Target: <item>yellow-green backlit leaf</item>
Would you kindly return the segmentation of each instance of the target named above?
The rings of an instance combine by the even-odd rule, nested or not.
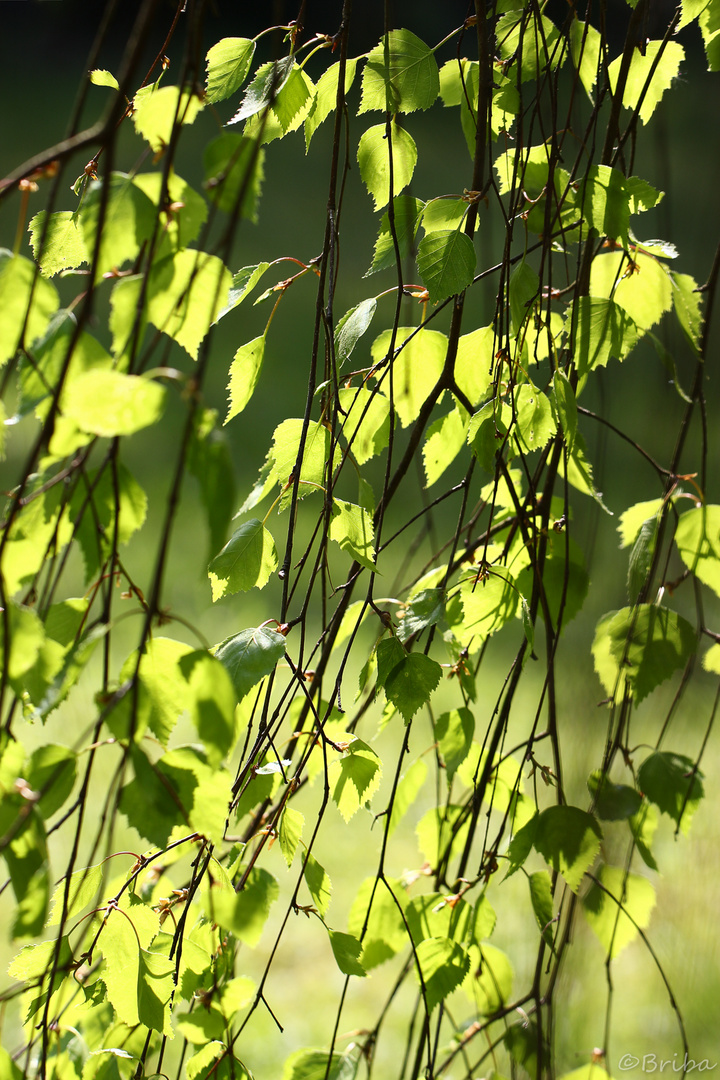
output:
[[[208,574],[212,585],[213,601],[240,591],[246,591],[254,587],[262,589],[278,566],[278,557],[274,541],[270,533],[258,519],[249,519],[238,528],[219,554],[209,563]]]
[[[357,156],[361,178],[374,202],[374,209],[378,210],[385,206],[391,197],[400,193],[411,181],[417,160],[417,147],[410,134],[393,122],[390,139],[388,139],[385,124],[375,126],[366,130],[361,137]],[[390,186],[391,182],[390,151],[392,145],[392,192]]]
[[[607,956],[613,960],[638,934],[638,929],[646,929],[656,900],[655,891],[650,881],[640,875],[629,873],[619,867],[603,865],[597,876],[600,884],[593,883],[583,900],[583,909],[588,922],[600,941]]]
[[[226,99],[238,91],[245,81],[250,68],[255,49],[255,41],[234,36],[222,39],[210,48],[206,56],[207,77],[206,88],[206,100],[213,104]]]
[[[372,516],[360,506],[334,498],[328,536],[337,543],[341,548],[349,553],[357,562],[371,570],[375,570],[374,530]]]
[[[99,436],[110,437],[131,434],[157,422],[163,414],[166,392],[157,382],[142,376],[126,375],[114,370],[98,371],[90,370],[75,379],[65,396],[64,405],[65,413],[80,429]]]

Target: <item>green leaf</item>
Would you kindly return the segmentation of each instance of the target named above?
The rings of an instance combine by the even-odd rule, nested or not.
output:
[[[343,432],[358,464],[362,464],[381,453],[388,444],[390,429],[390,402],[385,395],[376,390],[372,391],[363,387],[356,388],[348,387],[339,389],[339,402],[346,415],[343,424]]]
[[[369,804],[379,787],[382,775],[382,766],[377,754],[363,741],[355,739],[347,748],[339,759],[331,762],[328,771],[328,783],[332,797],[345,821],[349,821],[361,806]]]
[[[577,432],[577,402],[571,383],[563,371],[558,367],[553,377],[553,399],[558,416],[559,423],[562,430],[565,443],[568,453],[572,453]]]
[[[222,39],[210,48],[206,56],[207,77],[206,84],[206,100],[213,104],[226,99],[238,91],[247,77],[255,50],[255,44],[253,40],[235,37],[230,37]]]
[[[132,434],[157,422],[164,410],[166,392],[162,386],[148,377],[123,374],[117,371],[95,371],[86,372],[78,376],[68,388],[64,396],[64,412],[81,430],[103,437],[112,437]]]
[[[70,749],[64,746],[53,744],[45,744],[35,749],[29,758],[25,768],[24,777],[30,787],[39,797],[36,807],[45,820],[50,818],[62,807],[73,791],[76,777],[76,754]]]
[[[105,720],[115,736],[120,739],[134,738],[138,742],[149,727],[165,748],[179,716],[187,706],[187,683],[180,667],[181,660],[192,651],[190,646],[173,639],[158,637],[148,641],[138,667],[138,654],[134,651],[128,658],[120,671],[120,684],[134,678],[137,670],[138,685],[136,701],[132,690],[124,696]]]
[[[651,869],[658,871],[658,865],[651,851],[651,844],[659,822],[659,814],[657,806],[645,799],[640,809],[629,821],[630,829],[637,849],[646,865]]]
[[[651,519],[656,519],[663,506],[663,499],[655,499],[637,503],[621,514],[617,530],[621,537],[621,548],[634,544],[644,524]]]
[[[206,200],[173,171],[165,178],[162,172],[138,174],[132,182],[149,197],[156,207],[171,206],[161,211],[159,219],[163,232],[162,240],[159,248],[160,256],[187,247],[198,235],[208,216],[208,210]]]
[[[286,509],[292,499],[293,477],[296,469],[304,424],[303,419],[291,418],[284,421],[275,429],[267,463],[268,472],[260,497],[264,497],[276,481],[281,488],[280,510]],[[325,475],[330,456],[331,436],[329,431],[322,423],[310,421],[307,428],[299,480],[298,499],[324,489]],[[336,446],[333,468],[338,465],[341,455],[340,448]],[[246,503],[239,513],[244,513],[250,506]]]
[[[572,890],[576,893],[586,872],[592,864],[600,848],[603,833],[594,817],[574,806],[551,806],[538,815],[535,827],[533,845],[553,869],[561,873]]]
[[[34,256],[39,265],[44,276],[51,277],[62,270],[73,269],[90,260],[78,221],[77,212],[61,211],[50,214],[48,219],[46,211],[40,211],[29,222],[30,240]]]
[[[493,326],[487,326],[460,337],[458,344],[454,373],[459,389],[463,391],[474,406],[487,397],[491,387],[495,353],[499,347]]]
[[[286,805],[281,816],[279,828],[279,842],[283,857],[288,867],[292,864],[294,856],[301,838],[304,824],[304,814],[290,806]]]
[[[170,1020],[172,994],[175,988],[174,978],[176,965],[175,961],[148,951],[140,950],[138,960],[137,1009],[139,1023],[146,1027],[161,1032],[167,1036],[172,1036],[173,1032]]]
[[[284,1064],[282,1080],[354,1080],[357,1070],[358,1058],[348,1053],[315,1049],[299,1049],[289,1055]]]
[[[260,263],[243,268],[234,275],[228,297],[227,305],[218,316],[218,321],[236,307],[240,305],[262,278],[271,265],[267,262]]]
[[[575,341],[574,359],[580,378],[595,367],[605,366],[612,357],[622,361],[633,348],[639,336],[637,327],[625,310],[612,300],[588,296],[583,296],[574,302],[572,313],[567,315],[566,326],[569,333],[573,316],[577,317],[577,329]]]
[[[469,415],[460,404],[451,412],[435,421],[429,426],[422,453],[427,487],[431,486],[440,478],[464,447],[467,435]]]
[[[67,900],[66,919],[72,918],[94,900],[103,880],[104,865],[100,863],[76,871],[70,876],[69,881],[65,878],[57,885],[51,900],[51,909],[47,920],[46,927],[60,925],[67,891]]]
[[[121,791],[118,806],[132,827],[136,828],[140,835],[160,847],[164,847],[174,827],[179,824],[189,827],[188,809],[183,803],[175,786],[147,758],[137,747],[132,746],[131,755],[135,776]]]
[[[552,948],[553,938],[552,924],[553,920],[553,905],[550,876],[547,871],[539,871],[530,875],[528,879],[532,906],[541,935],[546,944]]]
[[[237,894],[222,892],[214,896],[212,918],[251,948],[256,947],[260,940],[272,906],[279,897],[279,886],[277,880],[265,869],[255,866],[250,869],[244,886]]]
[[[701,344],[703,321],[701,298],[697,283],[693,277],[689,275],[672,272],[670,276],[672,287],[673,305],[679,322],[694,351],[698,353]]]
[[[598,77],[602,36],[592,25],[581,21],[575,16],[570,27],[571,52],[573,63],[578,71],[580,79],[588,95],[592,99],[592,91]]]
[[[672,41],[651,40],[646,42],[643,52],[634,48],[622,101],[624,107],[633,110],[637,108],[642,94],[645,94],[639,108],[639,116],[644,125],[648,122],[667,89],[678,75],[680,66],[685,57],[684,49],[679,43]],[[615,95],[622,59],[621,55],[608,66],[608,74],[611,90]],[[652,70],[652,78],[648,82]]]
[[[272,106],[272,112],[279,123],[283,135],[296,129],[306,118],[312,106],[315,94],[315,86],[301,67],[294,65],[290,71],[286,81],[278,93]]]
[[[395,352],[392,356],[394,403],[401,424],[406,427],[416,419],[427,397],[436,384],[443,369],[448,343],[446,335],[437,331],[400,326],[395,337]],[[374,340],[371,350],[374,364],[379,365],[387,357],[393,334],[388,330]]]
[[[133,122],[137,133],[147,141],[155,153],[164,152],[171,143],[174,128],[178,125],[187,125],[192,124],[203,107],[203,101],[194,93],[174,86],[156,89],[150,94],[134,99]]]
[[[402,777],[397,787],[393,803],[390,821],[388,828],[388,836],[392,834],[401,820],[415,801],[427,777],[427,766],[424,760],[421,758],[414,762]]]
[[[440,683],[442,676],[442,669],[437,662],[420,653],[411,653],[406,655],[389,673],[382,684],[388,701],[394,705],[408,724],[419,709],[428,704],[432,693]]]
[[[440,197],[430,200],[425,204],[422,214],[422,226],[426,233],[447,230],[457,231],[461,227],[469,206],[467,199],[463,198],[447,198]]]
[[[683,832],[687,832],[693,815],[704,795],[703,776],[691,759],[683,755],[667,752],[655,752],[645,759],[638,771],[638,783],[645,796],[658,807],[661,812],[667,814]]]
[[[175,340],[193,359],[197,358],[200,344],[226,304],[232,279],[230,273],[218,257],[187,248],[153,265],[147,280],[147,317],[152,324]]]
[[[258,69],[254,78],[247,90],[239,108],[227,124],[233,124],[248,119],[270,106],[281,90],[291,73],[295,64],[294,56],[288,56],[274,62],[264,64]]]
[[[497,1012],[511,999],[513,976],[512,966],[506,954],[492,945],[472,945],[468,951],[470,958],[470,969],[463,985],[464,990],[481,1015],[491,1015]]]
[[[278,567],[278,557],[273,537],[259,520],[254,518],[245,522],[237,529],[218,555],[209,563],[208,574],[212,586],[213,602],[225,596],[256,587],[262,590]]]
[[[404,643],[411,637],[420,633],[429,626],[435,625],[443,618],[445,592],[440,589],[423,589],[413,595],[407,604],[401,606],[398,612],[399,628],[398,638]]]
[[[373,297],[363,301],[344,314],[338,323],[335,330],[335,357],[338,368],[342,367],[352,353],[358,341],[368,328],[377,309],[377,299]]]
[[[609,959],[613,959],[638,936],[638,928],[644,929],[648,926],[656,898],[653,886],[645,877],[626,872],[623,868],[603,865],[597,875],[600,885],[594,883],[582,901],[584,913],[588,922],[600,941]]]
[[[720,19],[717,0],[711,0],[699,16],[699,23],[705,48],[709,71],[720,71]]]
[[[470,956],[463,946],[445,937],[434,937],[422,941],[416,948],[416,956],[420,969],[424,991],[425,1007],[429,1013],[462,983],[470,970]]]
[[[239,701],[262,679],[274,670],[278,662],[285,655],[286,641],[282,635],[266,627],[259,627],[245,630],[225,640],[217,649],[215,655],[227,670],[231,678]]]
[[[448,61],[440,70],[440,91],[445,107],[459,106],[461,125],[470,157],[474,157],[476,147],[477,129],[477,105],[479,94],[479,63],[464,58]],[[496,138],[500,130],[509,130],[513,120],[511,112],[518,112],[519,102],[516,87],[498,71],[493,76],[493,106],[491,114],[492,136]]]
[[[540,291],[540,282],[537,272],[523,259],[513,271],[510,278],[509,295],[511,318],[512,326],[517,334],[525,326],[533,312],[535,302],[539,299]]]
[[[675,540],[682,560],[698,579],[711,588],[716,594],[720,596],[720,505],[702,505],[688,511],[681,516],[676,529]]]
[[[702,660],[702,667],[707,671],[716,674],[720,674],[720,643],[716,643],[709,648],[704,654]]]
[[[437,867],[441,859],[446,863],[461,851],[465,845],[469,830],[469,816],[464,814],[461,806],[451,804],[445,807],[428,810],[417,825],[416,830],[420,850],[431,867]]]
[[[636,602],[647,580],[652,566],[658,530],[658,521],[656,517],[652,517],[643,523],[634,544],[630,555],[627,582],[628,598],[632,603]]]
[[[476,265],[476,257],[472,239],[459,229],[449,231],[441,230],[427,234],[421,241],[418,248],[417,261],[421,278],[427,289],[432,303],[437,303],[451,296],[462,292],[472,283]]]
[[[38,716],[44,718],[58,702],[56,698],[57,688],[55,684],[62,677],[68,656],[72,651],[86,616],[89,603],[83,598],[70,598],[66,601],[51,605],[44,618],[45,639],[31,668],[24,673],[22,679],[23,703],[27,719]],[[51,750],[51,755],[57,753],[65,755],[70,751]],[[50,805],[53,800],[49,797],[43,805]],[[43,811],[45,817],[49,812]]]
[[[86,582],[94,575],[111,550],[111,542],[117,528],[117,538],[120,545],[127,544],[135,532],[143,526],[147,511],[147,495],[124,466],[119,464],[115,478],[107,468],[100,474],[92,470],[87,474],[86,483],[78,486],[71,501],[70,510],[75,526],[76,534],[85,560]]]
[[[523,1019],[520,1023],[510,1026],[505,1033],[503,1041],[511,1055],[512,1061],[522,1066],[529,1076],[536,1077],[550,1061],[550,1053],[547,1037],[539,1030],[535,1021]],[[574,1080],[594,1080],[594,1074],[597,1069],[597,1080],[610,1080],[610,1078],[602,1075],[604,1071],[599,1065],[583,1066],[579,1071],[584,1075]],[[565,1076],[561,1080],[568,1080]]]
[[[206,145],[203,157],[206,190],[211,201],[226,213],[253,221],[257,221],[257,210],[264,174],[263,168],[265,151],[252,139],[232,133],[225,133]]]
[[[628,246],[629,213],[635,213],[654,207],[662,197],[662,193],[637,177],[626,178],[620,170],[601,165],[589,167],[585,180],[581,201],[583,214],[589,226],[607,238],[622,241],[624,247]]]
[[[307,853],[304,865],[303,874],[314,904],[319,914],[324,917],[327,913],[331,897],[332,885],[329,877],[324,869],[311,853]]]
[[[566,473],[568,482],[579,491],[595,499],[605,512],[612,516],[612,512],[604,504],[602,494],[595,487],[592,466],[588,459],[586,446],[582,435],[578,430],[573,450],[568,460]],[[566,471],[561,463],[561,474]]]
[[[416,945],[427,939],[448,938],[463,945],[469,943],[477,935],[474,907],[459,896],[448,897],[438,892],[431,892],[415,897],[409,904],[405,912],[407,924],[413,940]]]
[[[316,92],[311,106],[304,123],[306,150],[309,150],[310,143],[315,132],[320,125],[336,107],[337,101],[337,92],[340,63],[335,63],[326,70],[316,84]],[[345,66],[345,73],[343,97],[347,96],[353,84],[356,72],[358,59],[347,58]]]
[[[598,623],[592,648],[596,671],[608,695],[620,701],[628,689],[637,704],[675,671],[684,666],[697,647],[696,633],[688,621],[672,611],[648,603],[606,614]]]
[[[119,83],[113,74],[106,70],[96,69],[89,72],[90,80],[92,84],[119,90]]]
[[[360,506],[337,499],[333,499],[331,519],[328,532],[329,538],[334,541],[356,561],[372,571],[376,571],[374,541],[374,529],[372,515]]]
[[[395,238],[397,241],[400,260],[408,258],[412,251],[415,237],[421,220],[424,204],[421,200],[409,195],[398,195],[393,198],[393,229],[391,229],[389,211],[382,215],[379,233],[375,243],[372,265],[365,275],[366,276],[396,265]]]
[[[496,455],[501,452],[507,441],[505,437],[514,422],[513,410],[511,405],[505,402],[499,402],[493,398],[484,405],[470,418],[467,435],[467,441],[484,470],[492,475],[495,473]]]
[[[173,976],[176,964],[165,957],[147,951],[147,947],[158,928],[158,916],[139,902],[121,911],[110,912],[110,917],[104,925],[100,941],[105,961],[103,976],[109,999],[120,1021],[129,1025],[140,1024],[171,1036],[169,1003],[174,987]]]
[[[186,653],[179,658],[179,666],[187,686],[187,708],[201,741],[211,767],[216,768],[233,748],[236,737],[235,707],[236,703],[235,691],[229,675],[220,661],[203,650]]]
[[[587,594],[589,585],[589,577],[585,563],[585,555],[583,550],[572,538],[553,530],[549,536],[546,551],[546,559],[543,569],[543,588],[551,617],[556,625],[559,619],[562,605],[563,626],[569,623],[581,610]],[[516,578],[516,586],[524,596],[531,596],[536,571],[529,565]]]
[[[665,264],[637,248],[630,263],[621,252],[610,252],[597,257],[593,261],[590,279],[590,293],[593,298],[607,297],[624,310],[640,331],[650,330],[672,306],[672,287],[670,274]],[[618,358],[624,358],[634,343],[632,339]],[[632,328],[628,326],[628,332],[632,334]],[[619,320],[616,314],[614,320]]]
[[[475,727],[474,715],[466,708],[462,707],[443,714],[434,723],[434,734],[447,771],[448,784],[451,782],[460,765],[465,761],[471,746]]]
[[[187,1059],[185,1066],[185,1072],[187,1080],[202,1080],[211,1075],[220,1079],[222,1073],[217,1065],[218,1059],[222,1060],[227,1053],[227,1048],[224,1043],[217,1040],[208,1042],[196,1053]],[[237,1080],[244,1080],[241,1073]],[[236,1069],[240,1063],[235,1062]]]
[[[45,632],[41,621],[33,609],[11,602],[6,605],[6,611],[0,614],[0,653],[7,667],[7,676],[16,693],[20,697],[23,692],[23,678],[33,666],[45,642]],[[9,628],[9,640],[7,644],[4,636]]]
[[[363,947],[363,943],[351,935],[329,929],[328,932],[333,953],[339,969],[344,975],[364,977],[368,974],[359,960]]]
[[[388,141],[385,124],[375,126],[366,130],[360,138],[357,156],[361,178],[374,202],[374,209],[378,210],[387,204],[391,197],[401,192],[411,181],[417,160],[417,148],[415,142],[407,131],[393,122]],[[392,146],[392,191],[391,186],[390,146]]]
[[[199,483],[201,499],[206,511],[209,534],[208,562],[224,543],[235,504],[235,474],[227,439],[216,423],[217,415],[215,410],[199,408],[195,411],[193,429],[186,462],[188,470]]]
[[[477,571],[462,582],[460,589],[463,617],[462,625],[453,629],[457,638],[463,646],[470,646],[471,642],[474,652],[486,638],[500,629],[515,616],[519,603],[519,593],[507,572],[499,571],[479,580]]]
[[[46,334],[34,345],[32,363],[22,362],[20,367],[21,415],[25,415],[33,409],[38,419],[45,419],[51,406],[52,391],[62,380],[62,389],[59,401],[59,412],[64,415],[67,395],[74,381],[82,374],[100,369],[110,369],[113,363],[112,358],[94,337],[84,332],[78,332],[77,321],[71,313],[61,310],[51,321]],[[72,437],[70,431],[77,434],[78,428],[63,416],[55,414],[54,433],[50,445],[51,451],[56,454],[60,442],[70,453],[75,447],[68,446]],[[84,445],[90,440],[84,435],[77,445]],[[65,439],[61,434],[64,425]],[[64,456],[61,448],[58,456]]]
[[[351,935],[363,941],[363,951],[359,960],[366,971],[383,963],[404,948],[409,939],[402,916],[408,905],[407,894],[398,881],[391,879],[380,881],[370,877],[364,880],[352,904],[348,918],[348,929]]]
[[[38,271],[32,261],[20,256],[14,256],[8,251],[0,249],[0,369],[8,360],[13,358],[22,339],[28,346],[45,331],[51,316],[59,308],[59,296],[54,286],[38,277]]]
[[[642,794],[634,788],[627,785],[614,783],[599,770],[595,770],[590,775],[587,782],[589,790],[594,800],[594,811],[601,820],[622,820],[630,818],[638,812],[642,803]]]
[[[54,990],[65,977],[74,959],[67,936],[63,936],[56,940],[51,940],[23,946],[10,963],[8,969],[8,975],[13,979],[19,981],[39,980],[47,986],[47,977],[52,968],[57,967],[53,983]],[[33,1015],[36,1009],[28,1014]]]
[[[130,177],[116,171],[103,180],[92,181],[88,186],[82,205],[78,212],[84,245],[90,262],[94,259],[96,246],[99,250],[96,273],[98,277],[137,258],[144,243],[150,240],[155,228],[156,208],[150,199]],[[103,191],[105,186],[107,190],[105,197]]]
[[[517,436],[524,449],[529,452],[542,449],[554,434],[556,429],[549,398],[530,383],[523,383],[518,390],[516,397],[517,425]]]
[[[517,64],[519,77],[523,83],[540,77],[541,73],[554,70],[565,56],[565,50],[558,47],[559,32],[556,26],[544,16],[537,17],[533,12],[528,19],[526,11],[521,10],[512,10],[498,19],[495,31],[502,59],[510,62],[511,77],[515,78],[515,64]]]
[[[362,95],[359,113],[376,110],[398,113],[406,113],[428,109],[437,99],[440,87],[438,69],[432,52],[424,42],[410,30],[391,30],[368,55],[362,78]]]
[[[192,746],[180,746],[166,753],[152,764],[137,746],[133,745],[130,751],[136,777],[122,789],[119,805],[131,825],[153,843],[163,847],[176,824],[195,831],[215,843],[220,843],[223,837],[231,795],[229,774],[224,770],[214,771],[207,763],[203,752]]]

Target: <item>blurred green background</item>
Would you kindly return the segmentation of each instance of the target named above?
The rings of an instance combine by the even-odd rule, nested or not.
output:
[[[660,876],[649,871],[658,895],[649,935],[683,1012],[693,1057],[719,1063],[720,955],[714,903],[717,892],[720,751],[712,738],[703,759],[707,793],[688,834],[676,839],[664,818],[655,847]],[[717,76],[708,75],[699,34],[693,26],[679,36],[687,54],[680,78],[639,138],[634,172],[667,193],[663,202],[636,224],[643,239],[658,237],[674,242],[681,253],[674,267],[705,281],[720,233]],[[585,427],[597,485],[615,516],[607,517],[592,501],[575,498],[576,539],[592,552],[590,593],[584,610],[565,635],[561,708],[568,796],[585,804],[585,777],[596,765],[606,726],[590,652],[595,623],[603,612],[624,605],[627,552],[620,552],[616,527],[619,514],[636,500],[660,495],[647,467],[613,436]],[[0,175],[62,137],[104,7],[67,0],[20,0],[0,5]],[[320,253],[324,228],[330,129],[324,125],[306,158],[302,131],[269,146],[258,223],[242,223],[231,265],[235,268],[287,255],[307,261]],[[277,1066],[294,1047],[328,1042],[340,985],[319,923],[314,936],[305,924],[285,938],[269,982],[270,1000],[286,1029],[281,1041],[268,1015],[258,1011],[248,1032],[247,1061],[259,1078],[277,1075]],[[316,282],[310,274],[288,291],[273,322],[264,371],[250,410],[227,428],[236,473],[238,506],[254,482],[277,423],[304,410]],[[273,616],[279,587],[211,607],[206,570],[207,539],[195,481],[187,480],[168,573],[168,600],[212,641]],[[649,348],[642,347],[622,369],[614,362],[600,375],[582,403],[602,413],[664,463],[669,458],[683,407],[665,370]],[[623,1053],[681,1061],[676,1020],[657,970],[641,942],[634,942],[613,966],[612,1074]],[[607,990],[601,948],[581,919],[563,971],[555,1018],[560,1071],[575,1068],[601,1043]],[[439,104],[427,115],[407,118],[421,154],[411,190],[421,199],[470,186],[470,163],[455,115],[450,121]],[[361,282],[370,261],[378,223],[355,168],[348,177],[336,312],[340,312],[392,283],[388,275]],[[330,924],[342,930],[358,881],[375,870],[379,840],[362,812],[351,824],[329,827],[317,851],[335,885]],[[141,581],[153,556],[153,524],[161,518],[174,448],[154,444],[152,432],[135,435],[126,447],[126,462],[150,496],[150,520],[128,550],[127,564]],[[520,987],[530,979],[537,937],[521,874],[490,894],[500,916],[493,943],[509,952]],[[214,340],[206,403],[224,413],[228,364],[238,346],[263,331],[270,307],[244,307],[222,324]],[[665,748],[697,755],[711,713],[716,681],[697,667],[696,678],[676,717]],[[296,15],[290,4],[245,5],[219,0],[204,29],[208,46],[227,34],[246,36]],[[467,15],[465,3],[395,3],[392,20],[434,44]],[[384,966],[355,987],[340,1031],[351,1032],[368,1026],[393,982],[395,972]],[[209,111],[184,133],[176,171],[200,191],[203,149],[217,126]],[[709,502],[719,498],[717,330],[708,353]],[[676,687],[674,680],[638,709],[633,738],[653,742]],[[119,6],[107,44],[93,66],[117,69],[138,3]],[[376,43],[382,28],[382,4],[366,3],[352,30],[350,52],[356,56]],[[69,718],[92,715],[93,701],[80,690],[35,738],[61,741]],[[393,841],[393,874],[417,868],[418,855],[410,821]],[[305,21],[309,32],[337,30],[336,4],[309,2]],[[677,360],[682,383],[687,387],[692,363],[668,318],[659,333]],[[487,321],[495,303],[492,277],[484,292],[474,293],[468,306],[469,328]],[[17,194],[0,203],[0,246],[13,247],[19,202]],[[146,52],[149,66],[174,11],[174,4],[161,2]],[[500,236],[480,227],[479,270],[500,260]],[[140,142],[130,130],[119,138],[118,166],[129,170],[140,157]],[[376,1076],[395,1077],[399,1048],[391,1039],[380,1047]],[[18,428],[0,472],[8,486],[25,439]],[[95,121],[104,106],[103,90],[93,87],[82,122]],[[478,707],[478,730],[495,702],[497,687],[485,686]],[[392,318],[392,300],[383,301],[372,329],[378,333]],[[265,960],[262,948],[247,958],[247,973],[259,977]],[[681,466],[696,472],[698,441],[692,437]],[[540,675],[525,687],[528,710],[534,710]],[[433,742],[430,730],[413,738],[415,756]],[[169,52],[172,64],[180,63],[182,26]],[[506,672],[507,650],[498,645],[497,680]],[[306,793],[306,817],[311,820],[318,792]],[[134,620],[127,620],[127,651],[134,646]],[[66,175],[73,180],[86,163],[80,156]],[[75,206],[69,185],[58,210]],[[290,887],[278,852],[274,871]],[[717,605],[705,613],[708,625],[716,625]],[[123,631],[117,639],[118,663],[123,660]],[[63,282],[63,297],[73,297],[74,284]],[[281,518],[274,532],[280,544],[285,523]],[[273,917],[276,923],[284,910],[281,896]],[[407,319],[419,317],[408,301]],[[279,42],[267,40],[267,57]],[[170,633],[186,637],[176,624]]]

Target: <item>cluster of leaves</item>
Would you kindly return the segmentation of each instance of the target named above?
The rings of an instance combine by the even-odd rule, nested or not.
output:
[[[22,1050],[0,1058],[13,1080],[38,1063],[41,1074],[107,1080],[164,1072],[169,1041],[179,1034],[186,1078],[251,1076],[242,1036],[258,1008],[272,1009],[266,986],[291,913],[302,911],[322,926],[333,962],[347,981],[394,961],[398,984],[416,979],[418,1025],[410,1018],[403,1076],[473,1075],[496,1049],[533,1077],[553,1067],[548,1006],[577,911],[582,911],[610,960],[647,928],[655,900],[653,838],[661,814],[685,830],[704,793],[698,757],[659,747],[633,747],[633,709],[678,670],[688,675],[702,640],[706,670],[720,674],[719,635],[680,606],[686,592],[720,594],[720,507],[705,502],[706,481],[679,472],[687,432],[702,403],[706,333],[697,280],[671,268],[677,252],[667,240],[639,240],[631,223],[663,196],[631,170],[636,129],[652,120],[685,55],[671,36],[634,47],[645,0],[638,0],[621,54],[612,59],[599,29],[573,16],[560,28],[533,7],[479,11],[432,50],[410,30],[392,30],[365,56],[348,56],[348,25],[303,44],[297,23],[287,27],[288,55],[253,69],[257,40],[225,37],[208,51],[203,89],[190,65],[175,87],[148,82],[128,100],[114,75],[94,69],[89,82],[112,94],[111,112],[156,155],[151,171],[101,171],[116,149],[114,123],[103,125],[98,151],[75,184],[76,209],[53,210],[66,151],[20,185],[55,184],[49,206],[29,221],[33,257],[0,253],[0,346],[8,452],[18,469],[3,509],[0,578],[3,729],[0,744],[0,837],[15,904],[10,933],[23,944],[8,972],[21,993]],[[583,431],[596,417],[578,401],[599,370],[625,363],[644,340],[668,367],[685,408],[675,449],[665,466],[633,444],[654,469],[653,496],[620,515],[620,544],[630,550],[626,606],[600,617],[591,652],[608,704],[607,737],[582,806],[567,803],[556,691],[562,672],[561,632],[584,607],[590,576],[572,526],[577,495],[603,507]],[[320,261],[292,254],[295,275],[273,283],[254,303],[275,299],[264,333],[239,346],[229,367],[227,412],[222,421],[203,396],[216,326],[235,314],[277,263],[230,268],[234,232],[243,219],[255,220],[272,143],[303,127],[306,147],[330,116],[334,121],[328,221]],[[300,278],[319,287],[305,411],[274,428],[259,479],[233,518],[233,468],[222,428],[238,424],[260,383],[276,306]],[[267,588],[267,619],[212,645],[187,645],[165,572],[185,472],[199,480],[213,555],[206,570],[208,603]],[[169,399],[185,413],[151,570],[137,581],[123,551],[145,523],[149,497],[122,459],[126,437],[154,427],[165,446]],[[376,873],[356,883],[344,930],[328,920],[332,880],[313,850],[334,805],[349,829],[374,802],[384,832]],[[345,137],[380,222],[370,267],[351,310],[335,313]],[[469,152],[468,188],[426,200],[409,193],[420,151],[411,131],[415,114],[437,106],[452,113]],[[525,874],[539,957],[533,985],[515,989],[511,960],[491,939],[504,877]],[[347,1048],[299,1048],[285,1060],[283,1080],[349,1079],[371,1064],[393,989],[373,1029]],[[203,154],[203,196],[174,171],[185,128],[232,98],[236,109]],[[546,99],[557,114],[566,94],[584,94],[588,137],[576,146],[569,128],[537,136]],[[711,70],[719,66],[716,2],[684,5],[672,28],[699,21]],[[400,876],[389,843],[401,819],[415,810],[420,870]],[[489,706],[477,691],[496,637],[514,653],[496,702]],[[677,320],[696,374],[689,390],[656,330],[667,313]],[[500,263],[478,271],[476,232],[492,214],[503,228]],[[451,476],[452,485],[408,514],[397,506],[420,457],[427,491]],[[516,727],[517,688],[544,652],[536,716]],[[464,303],[490,279],[496,302],[488,324],[469,327]],[[119,870],[118,817],[150,845]],[[67,745],[27,740],[58,708],[68,728]],[[117,626],[131,603],[139,630],[130,655],[117,655]],[[281,888],[272,843],[295,881],[283,916],[275,918]],[[245,971],[246,955],[262,943],[268,960],[259,982]],[[340,56],[313,82],[308,61],[332,46]],[[107,325],[93,334],[89,313],[106,294]],[[12,424],[31,431],[25,456],[14,450]],[[375,596],[379,575],[395,580],[394,597]],[[619,862],[606,854],[621,834],[627,849]],[[396,732],[392,752],[380,756],[377,739]],[[374,274],[386,275],[379,293],[363,296]],[[405,315],[408,295],[420,302],[418,320]],[[65,303],[65,281],[84,289]],[[93,703],[72,707],[85,686]]]

